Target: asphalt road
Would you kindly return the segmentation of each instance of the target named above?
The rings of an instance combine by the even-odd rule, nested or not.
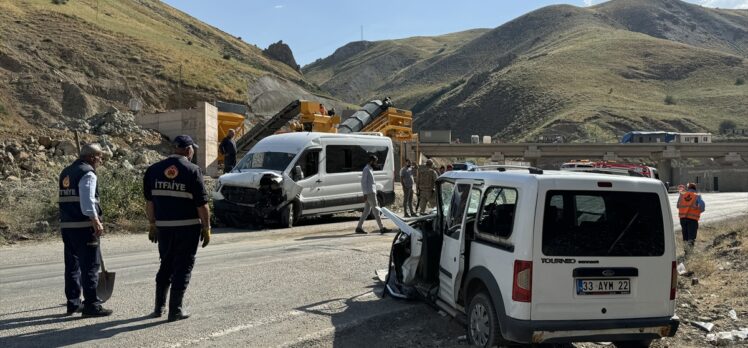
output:
[[[106,236],[101,242],[108,269],[117,273],[115,293],[106,306],[116,311],[111,317],[87,319],[65,316],[63,284],[62,242],[57,241],[0,248],[0,347],[81,345],[86,346],[174,347],[189,346],[383,346],[457,346],[456,337],[463,332],[459,325],[438,315],[426,305],[379,298],[380,285],[373,272],[386,266],[392,234],[354,235],[355,218],[343,217],[325,221],[315,220],[291,229],[262,231],[216,230],[209,246],[198,251],[197,260],[185,302],[193,317],[187,320],[173,323],[147,317],[153,306],[154,277],[158,267],[158,257],[155,245],[148,242],[145,234]],[[707,222],[748,213],[748,193],[704,194],[708,208],[702,219]],[[375,224],[369,220],[365,227],[373,232]],[[421,335],[432,341],[415,340],[413,335]]]

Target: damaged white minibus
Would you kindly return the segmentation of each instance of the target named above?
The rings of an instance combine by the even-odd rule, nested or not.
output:
[[[377,135],[320,133],[312,132],[296,132],[269,136],[259,141],[239,162],[232,171],[220,177],[213,195],[214,213],[218,220],[230,226],[277,224],[283,227],[290,227],[302,217],[313,215],[331,215],[336,213],[363,209],[364,204],[360,183],[363,168],[366,164],[370,155],[376,155],[380,160],[374,173],[380,205],[385,206],[394,202],[394,160],[392,140],[388,137]]]

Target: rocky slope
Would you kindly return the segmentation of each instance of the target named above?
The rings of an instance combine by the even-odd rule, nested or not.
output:
[[[77,151],[73,131],[78,131],[83,143],[98,142],[106,149],[107,157],[101,174],[111,206],[105,207],[107,223],[115,230],[143,231],[142,172],[150,164],[162,158],[169,150],[168,140],[157,132],[139,128],[128,105],[141,104],[143,113],[192,106],[198,101],[224,100],[250,105],[252,123],[273,114],[292,100],[302,98],[322,101],[343,109],[342,104],[318,94],[319,90],[304,79],[295,66],[290,48],[276,45],[270,51],[283,54],[266,54],[257,47],[203,23],[159,1],[149,0],[93,1],[71,1],[57,5],[48,0],[0,1],[0,154],[0,241],[55,232],[57,219],[56,184],[58,172],[76,157]]]
[[[493,135],[503,141],[518,140],[533,140],[541,133],[563,135],[572,140],[592,139],[613,141],[623,132],[634,129],[656,129],[717,132],[719,122],[729,118],[744,128],[748,123],[741,115],[748,113],[748,88],[738,82],[748,77],[748,34],[748,11],[709,9],[675,0],[615,0],[590,8],[567,6],[550,6],[527,14],[465,42],[455,42],[451,51],[424,57],[417,61],[398,60],[387,65],[369,57],[374,48],[386,45],[390,42],[373,43],[335,61],[337,65],[356,67],[345,71],[318,73],[315,64],[303,68],[307,76],[332,94],[350,101],[381,95],[390,95],[399,106],[413,109],[417,116],[416,127],[423,129],[452,129],[454,135],[464,140],[472,134]],[[372,81],[368,90],[349,83],[347,92],[341,92],[337,86],[351,80],[346,76],[365,76],[371,69],[384,79]],[[399,57],[394,51],[387,57]]]
[[[29,122],[36,125],[65,127],[68,123],[105,111],[111,105],[125,110],[132,99],[140,100],[145,112],[192,106],[198,101],[218,99],[251,104],[248,95],[249,84],[259,77],[269,77],[307,91],[316,89],[305,81],[297,69],[275,59],[274,55],[263,54],[262,50],[244,41],[252,39],[234,37],[201,22],[159,1],[133,0],[109,2],[79,1],[58,5],[46,0],[0,1],[0,79],[9,82],[0,85],[0,113],[4,114],[2,127]],[[289,49],[284,51],[283,59],[294,61]]]

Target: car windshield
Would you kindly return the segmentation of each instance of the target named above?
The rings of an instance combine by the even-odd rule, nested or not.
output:
[[[258,152],[254,153],[249,153],[244,156],[234,169],[234,171],[238,171],[252,169],[264,169],[278,171],[284,171],[288,166],[296,155],[292,153],[278,152]]]

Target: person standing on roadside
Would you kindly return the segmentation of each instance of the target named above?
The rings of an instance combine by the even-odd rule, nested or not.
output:
[[[687,191],[681,194],[677,203],[684,244],[684,251],[687,257],[692,252],[697,235],[698,228],[698,224],[702,212],[705,211],[705,203],[702,198],[697,192],[696,184],[690,182],[687,186]]]
[[[414,182],[413,177],[413,172],[410,160],[406,160],[405,165],[400,172],[400,180],[403,190],[403,204],[404,216],[407,217],[416,216],[413,206],[413,186]]]
[[[373,214],[379,227],[381,235],[389,231],[390,230],[384,227],[381,221],[378,203],[376,195],[376,183],[374,177],[373,170],[377,167],[378,157],[374,155],[371,155],[366,166],[364,168],[362,173],[361,184],[365,204],[363,212],[356,229],[354,233],[363,234],[368,233],[363,228],[363,223],[370,214]]]
[[[435,199],[435,182],[438,177],[437,173],[433,168],[433,160],[428,159],[425,166],[421,166],[419,169],[416,182],[418,193],[418,210],[421,215],[426,215],[425,211],[429,203],[433,208],[435,205],[434,201]]]
[[[224,173],[228,173],[232,170],[236,163],[236,157],[237,149],[235,141],[233,140],[235,133],[234,129],[229,129],[226,136],[222,141],[219,147],[219,150],[224,157],[223,164],[223,169]]]
[[[189,162],[197,146],[189,135],[175,136],[173,154],[165,159],[150,166],[146,171],[143,184],[146,203],[146,214],[150,224],[148,237],[151,242],[158,243],[158,249],[161,262],[156,278],[156,290],[153,317],[161,317],[165,309],[167,294],[171,286],[169,303],[168,321],[187,319],[190,315],[183,308],[183,298],[190,280],[199,241],[203,242],[202,247],[207,246],[211,238],[210,215],[208,204],[208,196],[199,167]]]
[[[87,144],[80,149],[79,158],[61,172],[59,179],[59,208],[61,233],[64,245],[66,307],[68,316],[81,310],[83,317],[107,316],[112,314],[112,310],[103,308],[96,292],[98,281],[98,272],[101,260],[100,253],[99,237],[105,232],[101,221],[102,215],[102,210],[99,204],[99,198],[96,169],[102,162],[103,152],[101,147],[97,144]],[[80,300],[81,288],[84,298],[83,304]]]

